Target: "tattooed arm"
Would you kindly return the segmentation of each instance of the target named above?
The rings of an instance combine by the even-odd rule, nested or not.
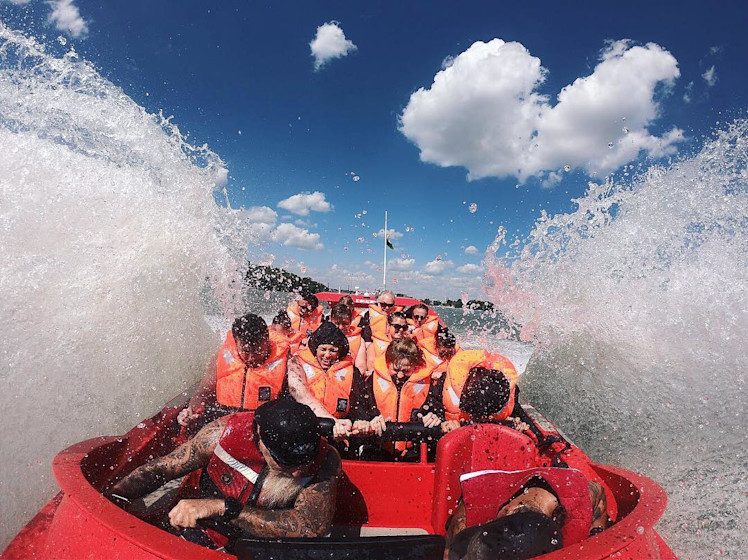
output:
[[[318,473],[316,482],[303,489],[298,496],[292,508],[269,510],[246,506],[237,519],[232,522],[237,527],[254,536],[262,538],[316,537],[325,535],[329,531],[335,511],[337,480],[341,472],[341,460],[336,450],[328,445],[327,454]]]
[[[593,513],[590,531],[597,529],[602,530],[607,527],[607,501],[605,491],[601,484],[589,480],[588,484]]]
[[[185,475],[207,464],[218,442],[226,423],[226,419],[219,419],[205,426],[193,439],[182,445],[168,455],[154,460],[136,469],[117,483],[109,490],[109,494],[115,494],[131,499],[143,496],[157,489],[167,482]]]

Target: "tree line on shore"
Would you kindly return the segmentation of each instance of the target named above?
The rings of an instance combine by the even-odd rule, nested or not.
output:
[[[304,291],[319,292],[331,291],[329,287],[308,277],[302,277],[283,269],[264,265],[258,265],[248,262],[248,267],[245,277],[246,286],[259,290],[293,292],[300,292]],[[486,311],[494,311],[493,303],[473,299],[465,302],[461,299],[434,300],[426,298],[421,301],[430,306],[444,306],[458,308],[464,308]],[[406,294],[396,294],[402,297]]]

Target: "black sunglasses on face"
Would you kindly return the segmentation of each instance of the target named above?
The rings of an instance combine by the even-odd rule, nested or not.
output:
[[[389,307],[394,307],[394,305],[396,304],[392,303],[379,302],[380,307],[391,308]]]
[[[425,320],[427,317],[427,315],[413,315],[413,318],[416,320]]]
[[[393,324],[389,325],[396,331],[405,330],[409,327],[408,326],[406,323],[405,325],[399,324]]]

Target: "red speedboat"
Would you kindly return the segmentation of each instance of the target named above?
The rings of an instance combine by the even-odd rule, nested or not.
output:
[[[330,536],[316,539],[234,539],[225,553],[206,549],[159,528],[157,521],[181,497],[195,489],[196,477],[188,476],[174,492],[168,493],[138,516],[128,513],[101,495],[110,483],[153,457],[163,455],[174,449],[178,428],[175,418],[187,400],[181,395],[153,417],[144,421],[123,436],[98,437],[71,446],[55,457],[52,470],[62,490],[17,535],[2,555],[6,560],[25,559],[75,560],[90,559],[238,559],[337,558],[390,558],[442,560],[446,523],[460,496],[459,476],[463,473],[486,469],[515,470],[533,467],[546,460],[528,436],[501,425],[466,426],[439,439],[435,462],[429,462],[424,441],[439,435],[419,424],[391,424],[386,432],[394,439],[421,442],[421,460],[415,463],[344,460],[333,530]],[[612,559],[677,559],[653,527],[665,510],[667,498],[662,488],[650,479],[620,468],[592,463],[595,470],[614,492],[618,508],[618,520],[602,533],[538,558],[545,560]],[[547,420],[529,405],[522,405],[546,436],[565,437]],[[320,294],[320,301],[336,301],[340,294]],[[358,305],[368,304],[367,298],[354,296]],[[398,299],[397,305],[417,303]]]

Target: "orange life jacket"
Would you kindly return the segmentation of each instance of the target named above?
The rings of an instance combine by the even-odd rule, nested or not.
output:
[[[350,410],[350,398],[353,380],[354,370],[353,360],[350,355],[332,365],[326,373],[320,366],[317,359],[308,348],[302,348],[297,355],[301,363],[302,369],[305,375],[305,383],[317,400],[323,404],[328,412],[337,418],[345,418]]]
[[[323,316],[322,310],[319,305],[315,308],[309,317],[302,317],[299,308],[298,301],[292,301],[287,308],[287,313],[291,321],[291,327],[294,332],[302,334],[302,338],[308,337],[321,325]]]
[[[425,402],[429,391],[431,371],[428,366],[424,366],[412,372],[410,376],[399,391],[390,374],[384,354],[376,359],[374,363],[373,386],[376,405],[382,415],[397,422],[419,421],[413,418],[413,411],[421,408]]]
[[[353,359],[355,361],[362,343],[362,335],[361,337],[362,330],[360,327],[354,326],[350,326],[344,334],[345,334],[349,344],[349,354]]]
[[[257,367],[249,368],[240,357],[233,334],[229,330],[224,344],[219,351],[216,364],[216,398],[218,403],[225,406],[250,410],[254,410],[261,404],[275,399],[281,392],[286,372],[288,347],[276,333],[270,337],[270,354],[263,364]]]
[[[439,317],[435,315],[429,315],[421,326],[416,327],[415,323],[412,319],[408,322],[413,325],[414,329],[410,336],[417,342],[420,344],[427,339],[435,348],[435,339],[440,323]]]
[[[437,378],[442,375],[446,374],[451,358],[447,359],[439,357],[438,353],[435,347],[433,349],[427,346],[420,341],[418,343],[423,353],[425,361],[432,369],[432,378]],[[461,350],[458,344],[455,349],[455,354]]]
[[[369,305],[369,323],[373,337],[385,338],[388,324],[388,315],[376,304]],[[394,307],[393,312],[402,311],[402,307]]]
[[[450,360],[443,390],[443,399],[447,420],[469,420],[468,416],[459,409],[461,394],[470,371],[474,367],[482,367],[499,370],[503,372],[510,384],[510,397],[506,405],[491,419],[498,420],[503,420],[509,417],[514,406],[517,374],[513,364],[503,356],[480,349],[461,350]]]
[[[374,351],[375,359],[385,354],[387,348],[392,341],[392,340],[385,332],[382,336],[376,335],[372,332],[372,341],[371,345],[374,347]]]

